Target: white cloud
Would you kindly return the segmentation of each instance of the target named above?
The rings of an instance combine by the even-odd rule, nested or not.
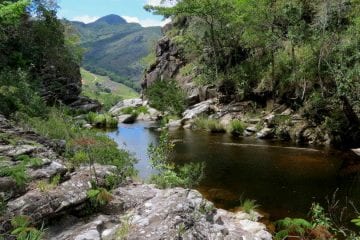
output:
[[[132,23],[137,23],[144,27],[159,26],[163,26],[170,22],[170,19],[166,19],[162,21],[153,19],[139,19],[138,17],[126,16],[122,16],[127,22]]]
[[[149,5],[158,6],[174,6],[176,4],[177,0],[147,0],[147,4]]]
[[[100,18],[101,17],[95,16],[84,15],[82,16],[77,16],[72,19],[74,21],[79,21],[85,23],[89,23],[94,22]]]

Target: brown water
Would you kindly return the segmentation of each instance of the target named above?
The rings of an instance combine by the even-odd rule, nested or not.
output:
[[[184,130],[171,132],[171,138],[176,141],[175,154],[175,163],[180,164],[202,161],[206,163],[205,177],[198,189],[202,193],[219,207],[231,209],[239,205],[240,198],[256,199],[262,210],[269,213],[272,219],[278,219],[286,216],[297,217],[305,217],[313,201],[326,205],[326,197],[330,197],[338,189],[337,199],[351,198],[360,204],[360,185],[357,170],[357,159],[349,152],[342,152],[330,149],[319,149],[305,148],[274,141],[265,141],[248,138],[235,139],[226,134],[215,135],[204,132]],[[119,125],[118,131],[108,134],[122,146],[135,153],[139,160],[137,167],[140,177],[146,179],[153,172],[149,166],[146,150],[149,143],[157,143],[158,133],[150,130],[148,125],[143,123],[137,123],[133,125]]]

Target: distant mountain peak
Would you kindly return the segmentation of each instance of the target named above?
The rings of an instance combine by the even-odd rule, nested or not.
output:
[[[126,21],[126,20],[119,16],[114,14],[110,14],[112,15],[108,15],[101,18],[96,21],[95,23],[106,23],[110,25],[119,25],[128,23]]]

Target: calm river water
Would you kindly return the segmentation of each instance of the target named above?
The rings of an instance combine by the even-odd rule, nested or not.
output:
[[[331,197],[338,188],[337,197],[340,201],[348,198],[360,203],[360,187],[359,174],[357,174],[358,160],[349,152],[342,152],[330,149],[318,149],[306,148],[275,141],[265,141],[248,138],[235,139],[226,134],[215,135],[199,131],[182,130],[171,132],[170,136],[176,142],[175,153],[175,160],[177,164],[183,164],[189,162],[206,162],[205,177],[198,189],[208,199],[212,201],[220,208],[231,209],[239,205],[240,198],[256,199],[262,210],[270,214],[271,219],[278,219],[286,216],[295,217],[305,217],[310,207],[312,202],[318,202],[326,206],[326,197]],[[153,172],[149,165],[147,153],[147,146],[151,143],[156,144],[160,133],[152,130],[151,124],[139,122],[131,125],[120,124],[117,130],[109,133],[110,137],[114,139],[119,145],[134,154],[139,161],[136,166],[142,179],[146,180]]]

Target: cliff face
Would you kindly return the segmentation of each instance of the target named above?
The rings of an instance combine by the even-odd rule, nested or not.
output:
[[[184,57],[182,51],[178,47],[169,37],[165,36],[157,42],[156,49],[156,60],[146,71],[142,82],[142,86],[143,90],[152,85],[155,81],[160,80],[167,80],[174,79],[178,82],[179,86],[185,90],[187,97],[188,103],[190,106],[209,99],[217,97],[217,88],[213,85],[197,86],[194,82],[192,76],[185,76],[181,75],[179,71],[182,67],[186,66],[187,62]]]

